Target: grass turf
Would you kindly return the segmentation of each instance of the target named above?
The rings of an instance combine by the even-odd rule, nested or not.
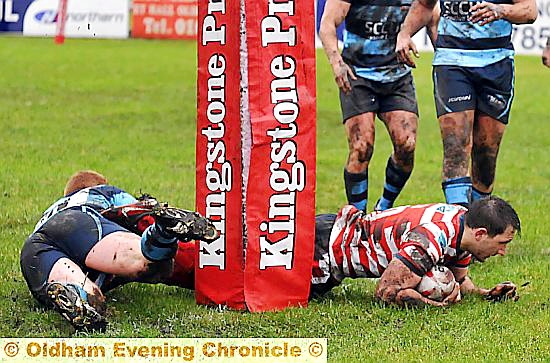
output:
[[[54,46],[52,39],[0,38],[0,57],[3,61],[0,95],[1,156],[0,186],[0,336],[60,337],[74,335],[73,329],[54,312],[43,310],[30,296],[19,270],[19,249],[45,208],[61,195],[65,180],[77,169],[93,168],[109,176],[111,183],[134,193],[144,191],[183,207],[194,207],[194,180],[196,52],[195,43],[159,41],[68,40],[64,46]],[[495,193],[512,202],[523,221],[523,235],[509,246],[509,254],[471,267],[471,277],[484,288],[504,280],[531,284],[520,289],[521,299],[516,303],[493,304],[471,296],[452,308],[405,310],[380,305],[373,297],[375,281],[349,279],[326,298],[312,303],[307,309],[294,309],[273,313],[250,314],[195,306],[193,292],[170,287],[130,284],[108,294],[110,327],[103,337],[328,337],[330,361],[506,361],[550,359],[549,264],[548,184],[550,180],[547,151],[550,145],[549,111],[550,71],[541,67],[539,57],[516,57],[516,93],[510,123],[501,148]],[[318,140],[317,213],[334,212],[345,202],[341,171],[348,151],[341,121],[337,90],[323,53],[318,51]],[[440,184],[442,150],[432,97],[430,54],[423,54],[414,73],[421,113],[415,169],[398,202],[403,205],[443,200]],[[383,125],[378,122],[376,147],[370,170],[370,208],[382,190],[384,167],[392,146]]]

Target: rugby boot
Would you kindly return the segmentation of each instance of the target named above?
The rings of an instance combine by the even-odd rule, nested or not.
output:
[[[95,308],[91,306],[88,300],[88,295],[80,286],[73,284],[67,284],[56,282],[48,283],[47,290],[47,294],[55,309],[78,330],[106,330],[107,322],[104,316]]]
[[[165,232],[172,234],[181,241],[200,240],[210,242],[216,240],[219,236],[218,232],[212,222],[197,212],[190,211],[165,205],[161,205],[153,210],[153,216],[157,225]]]

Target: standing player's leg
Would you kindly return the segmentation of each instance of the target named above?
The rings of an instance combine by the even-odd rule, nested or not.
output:
[[[416,144],[416,137],[418,121],[418,108],[412,75],[410,73],[393,82],[384,84],[384,97],[380,97],[380,112],[379,116],[385,124],[391,139],[393,146],[393,151],[388,160],[385,171],[385,178],[383,194],[376,204],[374,210],[385,210],[393,207],[394,203],[410,176],[414,165],[414,155]]]
[[[388,209],[393,207],[394,202],[405,185],[411,174],[414,164],[414,155],[416,143],[416,135],[418,119],[417,114],[407,111],[392,111],[381,114],[381,117],[385,124],[393,144],[393,152],[388,159],[385,171],[385,178],[383,194],[376,204],[375,209],[379,211]]]
[[[368,198],[368,166],[373,153],[375,133],[375,127],[374,123],[375,115],[372,111],[348,118],[345,122],[345,128],[347,136],[349,149],[349,153],[344,172],[344,178],[346,194],[348,203],[353,205],[360,210],[366,211]]]
[[[447,203],[469,206],[472,184],[469,172],[472,146],[472,134],[476,101],[476,94],[474,88],[469,79],[469,71],[465,68],[453,66],[433,66],[434,94],[443,147],[442,186]]]
[[[366,211],[368,198],[368,167],[373,153],[375,134],[375,114],[379,108],[378,90],[380,82],[375,82],[358,76],[357,79],[349,79],[352,89],[350,93],[344,93],[341,89],[339,94],[342,113],[348,142],[349,152],[348,157],[344,171],[344,180],[347,199],[349,204],[353,205],[360,210]]]
[[[491,195],[494,184],[496,169],[496,164],[501,141],[506,127],[504,124],[485,114],[479,114],[474,124],[473,135],[472,164],[472,200],[476,200],[485,198]]]
[[[496,163],[501,141],[508,121],[514,93],[514,63],[512,59],[507,58],[498,62],[475,70],[475,76],[478,93],[478,100],[476,118],[473,131],[472,174],[473,187],[472,192],[472,199],[475,200],[489,196],[493,190],[496,168]]]
[[[450,204],[458,204],[464,206],[469,206],[472,183],[469,174],[469,168],[472,146],[472,132],[474,112],[473,110],[449,113],[439,117],[440,130],[443,146],[444,156],[443,154],[442,186],[445,196],[446,202]]]

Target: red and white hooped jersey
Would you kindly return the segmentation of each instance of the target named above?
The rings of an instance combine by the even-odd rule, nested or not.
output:
[[[463,230],[463,216],[467,209],[456,205],[442,204],[428,204],[422,205],[396,207],[385,211],[365,214],[349,204],[339,211],[331,233],[329,244],[329,252],[331,275],[340,281],[345,277],[380,277],[387,267],[392,258],[398,257],[414,272],[421,275],[425,272],[415,268],[415,262],[411,255],[413,251],[418,251],[429,256],[433,264],[444,264],[448,266],[467,267],[471,260],[471,255],[467,252],[460,250],[459,246]],[[409,239],[411,229],[422,236],[423,241],[418,241],[418,237]]]

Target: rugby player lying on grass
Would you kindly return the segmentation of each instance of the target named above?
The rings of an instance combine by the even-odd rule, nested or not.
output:
[[[77,328],[103,329],[106,325],[104,292],[124,283],[134,281],[157,283],[171,275],[178,242],[198,239],[210,242],[218,238],[218,233],[211,222],[197,213],[163,205],[149,196],[138,199],[118,188],[108,185],[105,176],[93,171],[81,171],[72,176],[65,187],[64,196],[48,208],[23,246],[20,259],[22,273],[32,294],[40,303],[54,308]]]
[[[399,305],[424,305],[445,306],[460,300],[461,294],[474,293],[485,296],[491,300],[503,300],[516,297],[516,286],[510,282],[501,283],[490,289],[479,288],[468,278],[468,267],[473,257],[481,262],[494,255],[504,255],[508,244],[521,229],[519,218],[513,208],[505,201],[495,196],[474,202],[468,209],[456,205],[435,204],[399,207],[380,212],[365,214],[349,204],[341,209],[338,214],[323,214],[316,217],[315,253],[313,265],[310,298],[321,296],[339,284],[345,278],[380,278],[376,290],[376,296],[383,301]],[[450,268],[457,282],[453,293],[441,302],[428,299],[415,290],[423,275],[436,264],[442,264]],[[174,275],[166,282],[188,288],[192,287],[193,275],[194,249],[192,244],[181,245],[175,258]]]

